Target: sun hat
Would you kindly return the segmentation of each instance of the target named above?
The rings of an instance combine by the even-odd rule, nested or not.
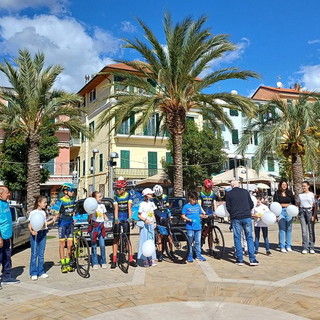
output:
[[[145,188],[142,192],[143,197],[144,196],[148,194],[154,194],[154,191],[153,190],[149,188]]]

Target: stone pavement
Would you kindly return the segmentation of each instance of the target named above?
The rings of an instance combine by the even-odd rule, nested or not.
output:
[[[158,319],[165,317],[176,319],[263,319],[273,320],[284,319],[320,319],[320,299],[319,272],[320,249],[316,246],[316,254],[301,255],[301,233],[299,224],[295,224],[293,230],[293,253],[280,253],[276,248],[278,234],[276,225],[269,227],[269,238],[273,255],[267,256],[262,246],[257,257],[261,264],[256,267],[234,265],[232,233],[228,229],[228,224],[218,223],[225,236],[227,250],[223,259],[218,261],[208,256],[207,262],[197,262],[179,265],[164,261],[155,267],[145,268],[129,268],[129,274],[122,273],[118,268],[114,270],[108,269],[91,270],[91,277],[83,280],[77,273],[61,274],[58,262],[58,238],[48,240],[45,257],[45,266],[50,278],[31,281],[29,277],[29,266],[30,248],[24,248],[13,254],[13,273],[21,280],[21,284],[4,286],[0,293],[0,319],[59,319],[63,320],[84,319],[98,320],[103,319],[145,319],[149,318]],[[138,235],[133,233],[132,240],[135,248],[137,248]],[[56,230],[52,229],[48,235],[56,236]],[[107,246],[107,254],[111,254],[111,246]],[[320,232],[317,223],[316,234]]]

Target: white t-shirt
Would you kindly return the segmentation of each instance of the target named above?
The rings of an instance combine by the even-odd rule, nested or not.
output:
[[[308,193],[303,193],[299,194],[299,199],[300,207],[303,208],[312,208],[314,204],[315,200],[314,194],[311,192],[306,192]]]
[[[154,202],[148,201],[149,202],[143,201],[142,201],[139,206],[139,210],[138,211],[140,215],[141,215],[143,219],[147,219],[151,222],[154,222],[154,211],[156,208]]]
[[[261,205],[256,205],[253,209],[253,213],[256,214],[263,214],[265,212],[270,211],[268,207],[264,204],[259,204]],[[263,222],[260,218],[254,218],[254,226],[257,227],[268,227],[268,225]]]
[[[30,222],[32,215],[40,213],[43,214],[45,223],[44,224],[43,228],[40,230],[44,230],[48,229],[47,224],[47,219],[46,214],[44,210],[40,210],[36,209],[37,210],[32,210],[30,213],[28,220]]]
[[[107,212],[106,209],[105,205],[101,203],[99,203],[97,209],[95,213],[93,213],[91,219],[96,222],[103,222],[104,220],[104,214]]]

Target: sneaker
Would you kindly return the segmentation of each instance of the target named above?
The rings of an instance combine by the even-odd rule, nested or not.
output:
[[[288,252],[292,252],[292,248],[291,247],[287,247],[286,249]]]
[[[266,253],[269,257],[270,256],[272,255],[271,251],[267,250],[269,251],[266,251]]]
[[[258,253],[258,251],[255,251],[254,254],[257,255]]]
[[[284,248],[283,247],[280,251],[283,253],[286,253],[288,251]]]
[[[311,249],[310,250],[310,254],[315,254],[315,250]]]
[[[195,259],[198,261],[206,261],[206,258],[202,257],[204,256],[200,256]]]
[[[68,265],[66,266],[67,268],[68,273],[69,272],[73,272],[75,270],[72,266]]]
[[[66,265],[62,265],[61,268],[61,272],[63,273],[67,273],[68,271],[68,269]]]
[[[245,251],[244,254],[247,258],[249,256],[249,252],[247,251]]]
[[[117,265],[117,263],[116,262],[112,262],[111,265],[111,269],[115,269]]]
[[[156,264],[155,260],[152,260],[151,266],[157,266],[157,262]]]
[[[33,275],[32,277],[31,275],[31,280],[34,281],[35,281],[39,278],[38,277],[37,275]]]
[[[48,278],[49,276],[49,275],[45,273],[41,275],[40,274],[39,278],[44,279]]]
[[[244,262],[242,261],[236,260],[235,264],[239,266],[243,266],[244,264]]]
[[[102,269],[106,269],[107,268],[107,264],[102,264],[101,267]]]
[[[255,266],[259,265],[259,263],[256,259],[250,262],[250,266]]]
[[[158,256],[158,262],[162,262],[163,260],[163,256],[164,255],[160,254]]]
[[[187,261],[191,263],[193,262],[193,257],[191,256],[187,258]]]
[[[301,253],[303,254],[307,254],[309,252],[305,249],[303,249]]]
[[[129,262],[129,265],[132,267],[137,267],[137,263],[133,260]]]
[[[98,265],[93,265],[92,269],[94,270],[98,270]]]
[[[1,280],[1,284],[4,285],[15,284],[19,284],[20,282],[20,280],[12,278],[7,278],[9,279]]]

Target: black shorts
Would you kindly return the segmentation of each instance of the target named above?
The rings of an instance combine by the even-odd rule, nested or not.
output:
[[[113,229],[113,231],[114,237],[118,237],[120,233],[121,224],[123,228],[123,232],[128,236],[130,235],[130,225],[128,221],[121,221],[117,224],[114,224]]]

